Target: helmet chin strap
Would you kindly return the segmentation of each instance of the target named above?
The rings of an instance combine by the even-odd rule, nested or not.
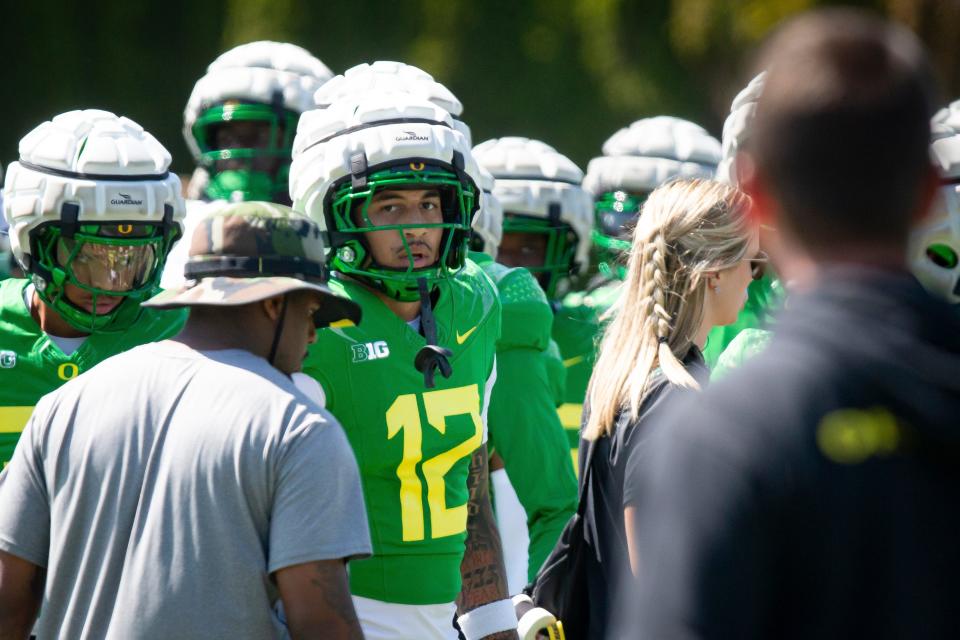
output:
[[[450,350],[437,345],[436,325],[426,278],[419,278],[417,281],[420,299],[420,311],[421,325],[427,344],[419,350],[415,358],[414,364],[417,370],[423,374],[425,386],[430,389],[435,387],[434,376],[437,368],[446,379],[454,373],[448,359],[453,355]]]
[[[285,318],[288,305],[288,295],[284,295],[280,311],[274,333],[268,360],[269,364],[275,366],[274,362],[285,323]]]

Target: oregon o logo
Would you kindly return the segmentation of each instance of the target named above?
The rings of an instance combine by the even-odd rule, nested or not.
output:
[[[79,373],[79,367],[74,363],[68,362],[60,365],[57,372],[60,379],[65,380],[69,380],[75,378]]]

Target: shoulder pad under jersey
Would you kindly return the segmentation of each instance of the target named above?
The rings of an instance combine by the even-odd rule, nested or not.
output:
[[[542,350],[547,348],[552,330],[553,313],[545,294],[534,276],[528,270],[521,268],[512,268],[492,261],[482,264],[482,268],[491,278],[497,287],[502,308],[502,325],[501,338],[498,344],[498,350],[514,348],[531,348]]]

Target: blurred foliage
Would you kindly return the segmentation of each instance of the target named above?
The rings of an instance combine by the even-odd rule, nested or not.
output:
[[[15,160],[17,140],[43,119],[73,108],[97,107],[128,115],[157,136],[173,153],[175,170],[189,173],[191,160],[181,137],[182,110],[193,85],[216,55],[231,46],[256,39],[286,40],[305,46],[337,73],[357,63],[385,58],[411,62],[431,72],[461,99],[476,142],[503,134],[542,138],[583,166],[612,132],[638,118],[665,113],[696,120],[718,136],[732,97],[748,80],[747,55],[780,20],[806,8],[838,2],[812,0],[488,0],[479,3],[454,0],[204,0],[134,1],[120,0],[80,3],[70,0],[35,0],[6,4],[4,40],[7,98],[0,106],[5,126],[0,133],[0,161]],[[960,27],[960,3],[956,0],[867,0],[841,3],[871,8],[896,18],[913,28],[930,47],[948,97],[960,95],[960,50],[955,43]]]

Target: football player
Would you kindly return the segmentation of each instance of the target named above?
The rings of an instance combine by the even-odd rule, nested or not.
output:
[[[473,223],[474,234],[470,256],[497,285],[502,307],[502,331],[497,346],[497,383],[492,394],[488,417],[490,427],[491,473],[497,517],[504,543],[504,554],[510,592],[516,594],[536,575],[577,506],[576,478],[568,460],[569,445],[556,409],[562,401],[565,374],[556,342],[552,338],[553,312],[545,294],[532,274],[527,269],[506,266],[495,261],[502,232],[503,209],[494,193],[494,177],[481,169],[482,205]]]
[[[559,409],[560,420],[567,431],[568,445],[573,451],[574,468],[579,438],[579,414],[583,399],[582,393],[576,403],[576,415],[570,409],[571,384],[576,385],[576,367],[584,362],[587,354],[592,352],[597,326],[592,318],[584,319],[565,313],[561,301],[570,286],[570,278],[577,273],[585,273],[589,262],[590,238],[593,225],[591,199],[581,185],[583,174],[573,162],[543,142],[517,137],[506,137],[487,141],[474,148],[479,163],[493,175],[496,181],[494,191],[504,210],[503,236],[498,253],[498,261],[505,265],[524,268],[533,274],[554,310],[552,337],[559,347],[566,376],[564,403]]]
[[[503,214],[493,191],[494,179],[488,172],[480,171],[481,207],[472,222],[471,257],[497,285],[502,307],[502,333],[497,345],[497,384],[493,390],[488,411],[490,471],[496,515],[504,545],[503,551],[510,593],[517,593],[538,570],[576,507],[576,480],[567,463],[567,444],[555,410],[562,393],[564,374],[557,347],[551,339],[552,314],[548,301],[529,272],[502,266],[493,261],[502,236]],[[454,127],[470,142],[470,129],[461,119],[463,105],[449,90],[420,68],[398,62],[380,61],[358,65],[320,87],[314,99],[321,109],[342,98],[366,92],[402,92],[427,100],[451,113]]]
[[[154,294],[167,254],[181,232],[184,208],[179,177],[169,171],[170,154],[155,138],[131,120],[102,110],[66,112],[37,127],[19,142],[19,160],[8,167],[3,190],[3,212],[8,225],[11,251],[29,278],[3,280],[0,287],[0,463],[9,462],[20,433],[39,398],[108,357],[143,343],[164,339],[178,333],[185,318],[184,312],[143,309],[139,304]]]
[[[208,66],[206,74],[197,81],[185,106],[183,135],[197,165],[189,185],[184,237],[189,239],[196,223],[223,201],[266,201],[290,205],[288,189],[292,144],[300,114],[313,106],[313,95],[317,88],[332,77],[332,72],[319,60],[303,48],[289,43],[258,41],[238,46],[222,54]],[[174,246],[161,282],[165,289],[181,285],[189,241]]]
[[[466,255],[471,220],[479,204],[479,173],[467,142],[443,108],[407,93],[381,91],[348,96],[302,116],[294,145],[289,191],[295,208],[317,221],[329,237],[332,288],[360,304],[363,311],[363,326],[339,325],[320,333],[303,366],[319,383],[328,409],[342,422],[360,465],[375,556],[351,564],[351,590],[366,638],[455,638],[454,613],[466,638],[516,638],[516,618],[507,590],[498,534],[489,499],[486,411],[496,374],[495,353],[500,331],[500,305],[494,284]]]

